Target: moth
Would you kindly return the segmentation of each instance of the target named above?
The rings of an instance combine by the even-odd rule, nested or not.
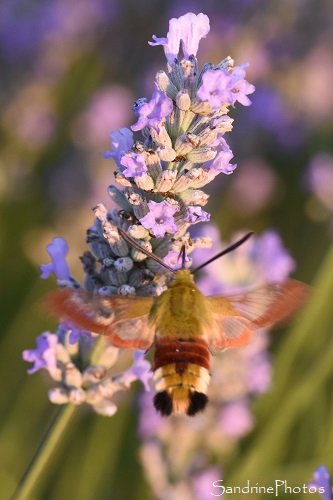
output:
[[[74,325],[105,336],[117,348],[132,348],[146,350],[155,347],[153,371],[156,394],[154,398],[154,406],[164,417],[173,414],[186,414],[192,417],[204,409],[208,401],[207,391],[210,380],[210,352],[215,349],[222,350],[232,347],[246,346],[260,328],[269,328],[293,315],[304,303],[309,293],[309,287],[301,282],[290,279],[282,283],[266,284],[240,294],[230,295],[206,296],[201,293],[194,281],[193,274],[186,268],[175,271],[156,256],[148,252],[128,236],[123,230],[119,229],[120,236],[168,269],[174,276],[166,291],[156,297],[148,296],[92,295],[85,291],[69,288],[56,290],[47,297],[47,306],[51,312],[64,319],[70,320]],[[233,250],[245,242],[253,233],[248,234],[198,268],[194,272],[200,269],[217,258]],[[185,258],[185,248],[183,254],[183,266]]]

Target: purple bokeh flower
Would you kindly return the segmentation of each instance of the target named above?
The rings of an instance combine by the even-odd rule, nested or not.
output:
[[[163,92],[157,89],[149,102],[142,101],[135,109],[135,113],[139,118],[137,123],[131,126],[132,131],[138,131],[142,129],[146,126],[148,126],[156,130],[157,134],[159,132],[161,123],[164,118],[170,114],[173,108],[173,104],[171,99]]]
[[[216,466],[210,466],[210,467],[196,475],[192,483],[193,490],[194,500],[212,500],[215,491],[215,496],[221,493],[220,489],[214,489],[213,483],[222,479],[222,474],[220,468]]]
[[[37,349],[26,350],[22,352],[22,356],[25,361],[34,363],[33,367],[27,370],[27,374],[31,374],[43,368],[45,368],[50,371],[54,371],[57,367],[56,351],[56,347],[58,343],[58,338],[56,334],[52,334],[47,332],[45,332],[36,338]]]
[[[316,155],[312,158],[306,175],[308,187],[318,197],[320,201],[328,210],[333,211],[333,156],[327,153],[321,153]]]
[[[114,158],[116,163],[119,168],[121,164],[120,161],[125,152],[129,150],[133,145],[134,141],[133,134],[131,130],[127,128],[122,128],[118,131],[110,131],[111,143],[112,151],[107,150],[102,156],[106,159],[110,158]]]
[[[209,213],[204,211],[200,206],[188,206],[186,209],[186,213],[184,217],[184,221],[191,224],[195,224],[201,222],[208,222],[210,219],[210,215]]]
[[[325,466],[319,466],[313,474],[315,480],[308,483],[308,488],[316,488],[318,492],[321,496],[323,500],[333,500],[333,495],[331,477],[329,472]]]
[[[170,205],[167,201],[163,200],[163,201],[159,203],[152,201],[148,202],[149,211],[147,215],[140,219],[141,224],[147,229],[151,229],[156,237],[162,237],[168,232],[173,233],[177,232],[178,228],[173,216],[178,210],[178,206]]]
[[[132,153],[123,155],[120,161],[121,165],[127,168],[123,171],[124,177],[140,177],[147,172],[147,167],[145,162],[145,158],[144,154],[140,153],[139,154],[131,152]]]
[[[247,404],[245,400],[241,400],[232,402],[224,406],[220,414],[219,424],[223,429],[226,434],[233,438],[239,438],[248,433],[252,429],[253,425],[253,417]]]
[[[147,42],[153,46],[162,45],[167,59],[168,63],[172,65],[178,56],[180,41],[182,41],[182,48],[184,57],[188,59],[192,55],[196,56],[200,40],[206,36],[210,29],[209,18],[202,13],[197,14],[188,13],[180,17],[171,19],[169,23],[169,30],[166,38],[159,38],[153,35],[154,42]]]
[[[66,261],[65,257],[67,256],[69,249],[67,242],[61,237],[57,237],[52,240],[54,241],[46,247],[47,251],[51,257],[52,262],[48,264],[44,264],[40,265],[41,275],[40,277],[43,279],[47,279],[50,275],[53,272],[56,277],[61,280],[70,280],[70,274],[69,267]]]
[[[144,386],[146,391],[150,391],[151,390],[149,382],[153,375],[150,362],[144,359],[145,353],[144,351],[137,350],[134,354],[134,362],[132,366],[120,376],[123,383],[127,384],[131,384],[134,380],[140,380]]]

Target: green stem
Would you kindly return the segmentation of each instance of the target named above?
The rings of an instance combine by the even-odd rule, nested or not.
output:
[[[34,489],[49,460],[63,436],[66,429],[70,421],[73,417],[78,407],[68,403],[66,406],[61,407],[54,420],[51,424],[46,434],[18,485],[12,497],[12,500],[26,500],[31,497],[31,493]]]

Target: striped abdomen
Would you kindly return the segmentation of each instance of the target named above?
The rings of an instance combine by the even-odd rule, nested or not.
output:
[[[205,408],[208,400],[206,393],[210,378],[210,355],[207,342],[201,338],[185,339],[176,339],[169,337],[157,338],[154,365],[154,380],[157,393],[154,398],[154,403],[155,407],[163,416],[167,416],[173,413],[184,414],[192,416]]]

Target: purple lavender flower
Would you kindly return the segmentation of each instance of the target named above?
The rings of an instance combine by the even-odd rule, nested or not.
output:
[[[33,367],[27,370],[27,374],[31,374],[43,368],[53,372],[57,367],[56,351],[56,347],[58,343],[58,339],[57,335],[45,332],[36,338],[37,349],[26,350],[22,352],[22,356],[25,361],[34,363]]]
[[[52,240],[54,241],[46,247],[47,251],[51,257],[52,263],[44,265],[40,265],[40,269],[42,273],[40,277],[43,279],[47,279],[50,275],[53,272],[56,277],[61,280],[70,280],[70,273],[68,265],[65,258],[68,253],[69,249],[67,242],[61,237],[57,237]]]
[[[170,114],[173,108],[173,104],[171,99],[163,92],[157,90],[153,95],[151,100],[148,102],[142,102],[135,108],[135,113],[139,118],[138,122],[130,127],[134,131],[138,131],[142,129],[146,126],[148,126],[156,130],[157,134],[159,132],[161,123],[164,118]]]
[[[188,206],[186,209],[186,213],[184,217],[184,221],[191,224],[195,224],[201,222],[208,222],[210,219],[210,214],[206,212],[199,206]]]
[[[231,74],[227,71],[223,69],[215,69],[206,71],[203,76],[201,86],[197,93],[197,97],[203,101],[207,101],[213,109],[219,109],[223,103],[233,105],[238,101],[242,104],[247,106],[251,104],[251,102],[247,95],[253,93],[256,88],[245,80],[244,81],[245,72],[244,68],[246,64],[234,68]]]
[[[178,206],[170,205],[167,201],[163,200],[163,201],[159,203],[152,201],[148,202],[149,211],[147,215],[140,219],[141,224],[147,229],[151,229],[156,237],[162,237],[168,232],[173,233],[177,232],[178,228],[173,216],[178,210]]]
[[[231,90],[229,89],[231,78],[230,74],[226,70],[222,69],[213,69],[205,72],[202,78],[202,84],[200,88],[197,93],[197,97],[203,101],[207,101],[210,105],[212,109],[219,109],[223,103],[227,103],[231,104],[233,100]]]
[[[137,350],[134,354],[134,362],[132,366],[126,371],[121,375],[121,381],[127,385],[131,384],[134,380],[140,380],[144,386],[146,391],[150,391],[151,390],[149,382],[153,375],[151,369],[151,365],[148,361],[144,359],[145,353],[144,351]]]
[[[329,472],[325,466],[319,466],[313,474],[315,481],[308,483],[308,488],[314,488],[321,496],[323,500],[333,500],[333,495],[331,477]]]
[[[68,337],[69,343],[69,344],[73,345],[77,343],[83,335],[87,337],[91,341],[93,340],[93,336],[92,336],[91,332],[87,331],[88,330],[83,330],[74,326],[69,322],[68,321],[64,321],[59,324],[59,329],[70,331],[69,338]]]
[[[217,174],[221,172],[229,176],[236,168],[238,164],[229,164],[230,160],[232,159],[234,155],[230,149],[226,149],[218,152],[218,153],[212,161],[208,163],[208,167],[210,172],[216,172]]]
[[[118,131],[111,131],[110,133],[111,141],[111,145],[113,150],[112,152],[108,150],[102,156],[106,159],[110,158],[114,158],[114,159],[119,168],[121,164],[120,161],[126,151],[127,151],[132,147],[134,142],[133,135],[132,131],[127,128],[122,128]]]
[[[167,60],[170,65],[173,65],[176,58],[178,57],[180,41],[182,41],[182,48],[184,57],[188,59],[192,55],[196,56],[200,40],[206,36],[210,29],[209,18],[205,15],[201,13],[197,15],[192,13],[188,13],[180,17],[171,19],[169,23],[169,30],[166,38],[157,38],[154,34],[153,36],[154,42],[148,42],[150,45],[155,46],[160,45],[164,46],[164,50]]]
[[[147,167],[146,167],[144,154],[139,154],[131,152],[132,153],[123,155],[120,161],[121,165],[127,167],[123,172],[125,177],[140,177],[147,172]]]
[[[179,251],[170,251],[163,259],[164,262],[170,267],[175,270],[181,269],[183,264]],[[191,267],[192,261],[188,256],[189,255],[185,254],[185,267]]]

